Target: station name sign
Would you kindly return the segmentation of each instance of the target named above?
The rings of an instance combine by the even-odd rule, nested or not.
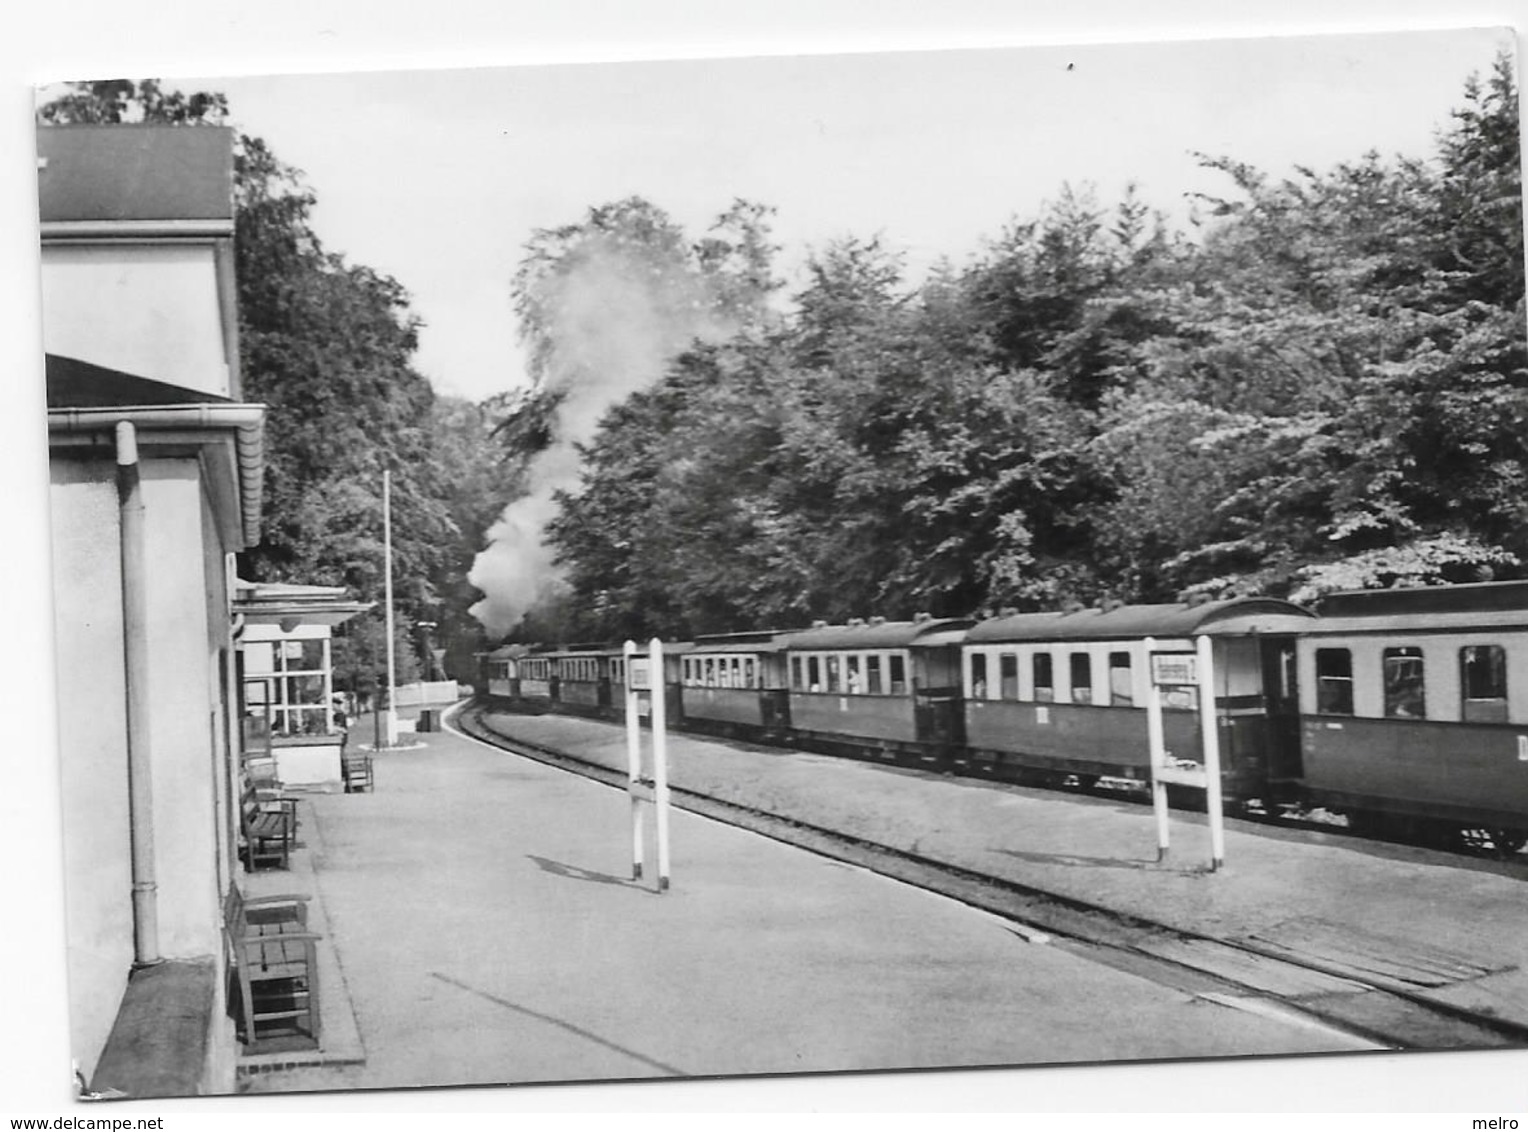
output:
[[[1150,666],[1152,682],[1157,686],[1194,686],[1198,684],[1197,671],[1197,656],[1193,653],[1153,653],[1150,657]]]
[[[630,660],[628,671],[628,685],[631,689],[641,691],[651,689],[650,665],[650,658],[634,658]]]

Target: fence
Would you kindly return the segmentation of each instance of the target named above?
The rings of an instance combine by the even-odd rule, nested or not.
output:
[[[436,681],[432,682],[418,682],[394,688],[394,707],[410,707],[428,704],[450,703],[471,694],[471,690],[462,688],[454,681]]]

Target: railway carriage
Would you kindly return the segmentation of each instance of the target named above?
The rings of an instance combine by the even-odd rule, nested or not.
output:
[[[699,730],[766,739],[783,737],[791,725],[785,647],[795,633],[758,632],[699,637],[678,660],[681,672],[682,717],[687,724]]]
[[[518,675],[518,698],[515,706],[534,711],[547,711],[558,702],[558,675],[552,654],[554,650],[544,647],[537,647],[530,650],[519,658],[517,665]]]
[[[839,626],[819,626],[793,634],[786,644],[790,718],[793,735],[810,746],[847,753],[910,754],[924,760],[943,762],[952,758],[961,741],[959,703],[959,646],[972,620],[922,618],[891,623],[878,618]]]
[[[1300,668],[1311,676],[1301,690],[1303,786],[1310,802],[1348,813],[1354,825],[1414,839],[1438,841],[1463,830],[1479,830],[1500,849],[1516,851],[1528,835],[1528,581],[1330,594],[1317,608],[1320,616],[1298,642]]]
[[[1212,638],[1216,708],[1220,726],[1224,791],[1233,798],[1264,797],[1271,785],[1288,782],[1298,773],[1294,641],[1315,621],[1310,611],[1277,599],[1249,598],[1191,604],[1119,606],[1063,612],[1019,614],[980,623],[968,632],[962,652],[965,741],[969,759],[984,772],[1022,778],[1075,776],[1086,786],[1104,776],[1145,781],[1151,777],[1146,713],[1151,677],[1149,653],[1191,653],[1199,636]],[[1170,757],[1201,761],[1197,688],[1163,688],[1164,740]]]
[[[519,660],[528,651],[526,646],[511,643],[481,655],[482,669],[482,686],[488,695],[504,701],[511,701],[519,699]]]
[[[860,621],[793,631],[731,634],[666,645],[661,679],[670,724],[863,757],[890,757],[1019,781],[1115,778],[1149,782],[1148,699],[1154,654],[1192,653],[1199,637],[1210,638],[1224,795],[1228,801],[1322,808],[1346,815],[1354,828],[1435,844],[1468,842],[1514,853],[1528,840],[1528,581],[1330,594],[1314,612],[1281,600],[1263,598],[1021,614],[976,623],[966,620]],[[625,662],[619,646],[507,647],[483,655],[483,683],[492,700],[522,711],[558,710],[614,718],[624,712]],[[1163,688],[1165,742],[1171,757],[1202,762],[1197,687]]]
[[[624,688],[623,659],[621,651],[602,644],[575,644],[549,654],[555,676],[555,690],[553,696],[560,708],[574,714],[604,718],[609,718],[624,710],[624,705],[613,692],[613,679],[615,688]]]

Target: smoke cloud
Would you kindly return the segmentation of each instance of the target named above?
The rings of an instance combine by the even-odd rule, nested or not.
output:
[[[470,611],[494,637],[512,631],[529,609],[558,594],[565,585],[543,533],[558,511],[554,493],[578,489],[582,462],[575,445],[591,440],[606,409],[633,393],[652,385],[662,376],[669,361],[695,340],[718,341],[733,331],[718,315],[708,281],[684,261],[657,257],[651,248],[616,234],[604,233],[585,237],[558,268],[538,281],[536,297],[546,349],[539,388],[561,396],[552,424],[552,445],[537,456],[528,471],[529,493],[511,503],[488,533],[490,545],[478,555],[467,579],[486,595]]]

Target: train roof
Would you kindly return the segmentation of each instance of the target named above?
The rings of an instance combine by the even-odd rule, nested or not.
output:
[[[1385,617],[1433,614],[1445,615],[1502,613],[1517,614],[1517,620],[1528,614],[1528,581],[1509,581],[1433,586],[1407,587],[1337,592],[1323,596],[1316,604],[1317,613],[1324,618]]]
[[[799,634],[801,630],[745,632],[700,636],[693,641],[691,651],[699,653],[739,653],[754,654],[775,653],[783,650],[791,638]]]
[[[1035,641],[1090,641],[1135,639],[1147,637],[1177,638],[1206,634],[1229,636],[1304,631],[1316,616],[1308,610],[1285,600],[1270,598],[1237,598],[1199,603],[1133,605],[1062,612],[1025,613],[976,624],[965,637],[968,643]]]
[[[974,622],[969,619],[928,619],[912,621],[871,621],[860,624],[821,626],[792,633],[784,645],[789,650],[866,649],[892,648],[953,643],[964,638],[965,632]]]

